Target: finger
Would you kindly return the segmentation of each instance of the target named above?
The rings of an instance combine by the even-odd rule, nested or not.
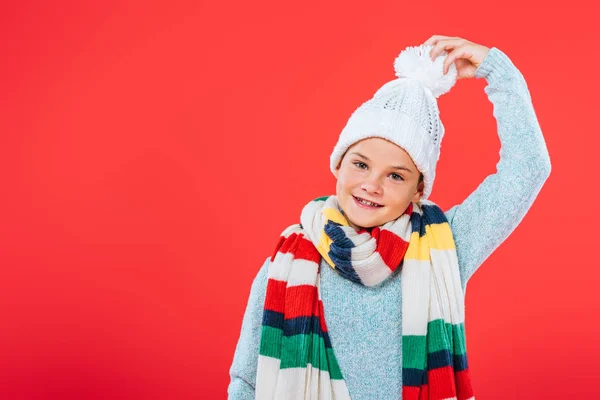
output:
[[[443,39],[447,39],[449,38],[448,36],[440,35],[433,35],[422,44],[425,45],[433,45],[438,41]]]
[[[464,46],[455,49],[447,56],[444,62],[444,65],[443,70],[445,75],[448,72],[450,65],[458,59],[468,59],[472,57],[472,53],[466,48]]]
[[[438,55],[444,51],[448,51],[449,52],[455,48],[465,44],[467,42],[461,38],[452,38],[450,39],[444,39],[437,42],[433,47],[430,53],[431,59],[434,60]]]
[[[442,40],[453,39],[461,39],[458,37],[453,37],[441,35],[433,35],[427,40],[422,44],[425,45],[435,45],[438,41]]]

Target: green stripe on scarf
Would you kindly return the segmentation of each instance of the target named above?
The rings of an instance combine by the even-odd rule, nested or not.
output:
[[[433,353],[442,350],[448,350],[453,356],[466,354],[464,323],[454,325],[439,319],[428,323],[428,330],[431,334],[430,341],[427,348],[427,353]],[[403,336],[402,343],[403,353],[407,362],[406,368],[415,368],[424,369],[426,360],[416,349],[424,348],[426,336]],[[445,339],[452,337],[452,342],[448,343]]]
[[[343,379],[339,366],[331,348],[326,348],[324,339],[316,334],[301,334],[290,336],[283,336],[281,329],[275,328],[268,326],[263,326],[261,331],[266,340],[261,340],[260,349],[260,354],[270,357],[281,359],[280,369],[289,368],[305,367],[310,364],[315,368],[328,371],[331,379]]]

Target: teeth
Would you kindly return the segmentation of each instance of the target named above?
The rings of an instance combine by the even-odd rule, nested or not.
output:
[[[374,203],[358,198],[357,198],[360,203],[371,206],[377,206],[379,205]]]

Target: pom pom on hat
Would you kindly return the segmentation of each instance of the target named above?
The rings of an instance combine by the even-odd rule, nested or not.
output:
[[[432,61],[430,53],[434,46],[430,45],[421,45],[419,46],[409,46],[398,55],[394,62],[395,75],[399,78],[412,79],[418,81],[431,91],[436,98],[448,92],[454,85],[457,79],[457,73],[455,64],[451,62],[447,74],[443,74],[443,64],[448,54],[445,50],[441,53]]]

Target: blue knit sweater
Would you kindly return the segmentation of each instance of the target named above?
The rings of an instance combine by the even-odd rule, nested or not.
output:
[[[550,173],[551,166],[547,149],[531,100],[527,85],[521,73],[504,53],[496,48],[492,48],[476,71],[476,78],[486,78],[485,92],[492,103],[501,143],[500,160],[497,165],[497,172],[487,177],[467,199],[445,212],[455,240],[463,292],[469,278],[488,257],[514,230],[526,214]],[[322,298],[330,338],[342,373],[352,399],[401,399],[402,379],[402,322],[402,308],[401,273],[397,273],[376,287],[362,286],[340,276],[322,260],[321,275]],[[268,258],[254,279],[242,325],[241,333],[230,370],[231,381],[228,388],[229,400],[253,399],[261,329],[262,313],[266,291]]]

